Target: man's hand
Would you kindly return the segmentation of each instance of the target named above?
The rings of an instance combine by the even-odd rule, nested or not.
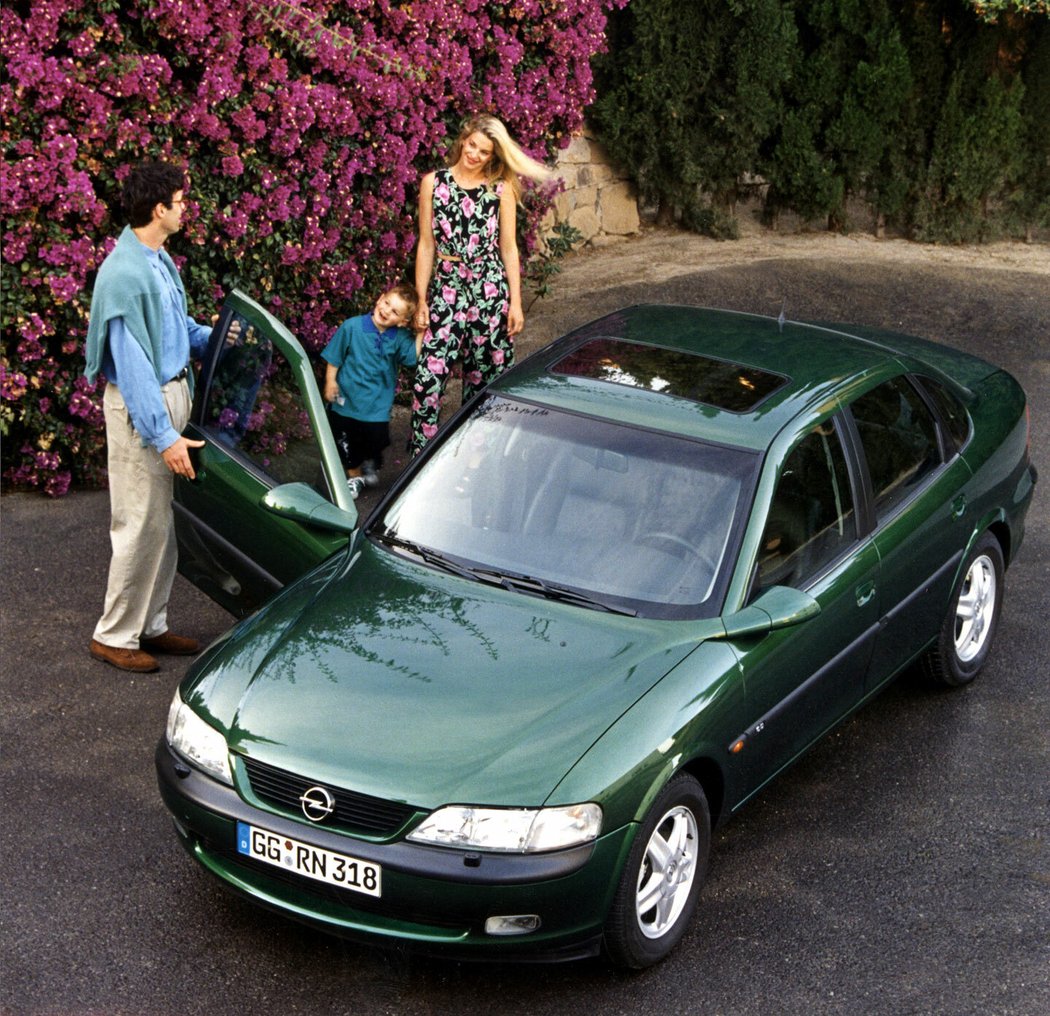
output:
[[[241,322],[238,317],[234,317],[227,331],[225,338],[225,346],[229,347],[237,344],[241,337]],[[211,316],[211,323],[214,329],[219,317],[218,313]]]
[[[201,440],[193,440],[181,437],[161,453],[163,460],[172,473],[192,479],[196,478],[189,452],[189,448],[203,447],[206,443]]]

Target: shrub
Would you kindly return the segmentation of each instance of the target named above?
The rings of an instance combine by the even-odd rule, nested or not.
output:
[[[470,0],[421,0],[409,5],[387,0],[237,0],[20,0],[0,9],[4,77],[0,85],[3,155],[3,356],[0,362],[0,431],[3,435],[3,476],[10,483],[62,494],[72,481],[96,483],[104,478],[101,390],[80,377],[92,276],[120,232],[115,200],[125,166],[150,155],[186,166],[190,201],[182,231],[168,246],[182,272],[195,317],[203,321],[216,311],[224,292],[237,285],[279,315],[311,350],[323,345],[340,319],[367,306],[383,284],[406,275],[414,241],[414,203],[418,176],[441,161],[450,135],[464,116],[480,108],[495,111],[532,154],[548,158],[579,127],[583,108],[592,96],[589,58],[603,46],[606,11],[626,0],[517,0],[509,5]]]

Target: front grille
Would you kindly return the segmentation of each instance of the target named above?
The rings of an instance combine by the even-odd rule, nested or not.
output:
[[[373,797],[323,783],[335,799],[335,811],[324,824],[328,826],[340,826],[366,835],[387,836],[394,834],[418,810],[410,806]],[[245,767],[253,793],[260,799],[278,807],[292,812],[298,817],[302,815],[300,797],[308,788],[319,785],[318,781],[285,771],[242,755],[241,760]]]

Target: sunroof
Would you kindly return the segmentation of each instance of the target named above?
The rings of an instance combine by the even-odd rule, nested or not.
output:
[[[599,337],[586,342],[552,365],[551,372],[572,376],[588,378],[676,396],[732,412],[749,412],[786,381],[783,376],[747,366],[676,349],[639,344],[610,337]]]

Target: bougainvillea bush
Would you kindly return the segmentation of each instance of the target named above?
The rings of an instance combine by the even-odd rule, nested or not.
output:
[[[4,481],[60,496],[72,482],[98,483],[105,477],[101,383],[91,387],[81,375],[92,277],[123,225],[117,208],[120,182],[129,165],[145,157],[165,157],[187,168],[190,203],[182,230],[168,245],[182,272],[194,316],[204,321],[218,310],[224,292],[236,285],[276,312],[312,350],[321,346],[342,318],[365,308],[380,286],[408,274],[413,246],[416,185],[421,173],[438,165],[461,118],[478,110],[496,112],[530,153],[546,159],[580,126],[583,107],[592,99],[589,60],[603,46],[606,11],[626,0],[417,0],[207,0],[20,0],[0,8],[3,78],[0,84],[0,138],[3,148],[2,330],[0,397]]]

